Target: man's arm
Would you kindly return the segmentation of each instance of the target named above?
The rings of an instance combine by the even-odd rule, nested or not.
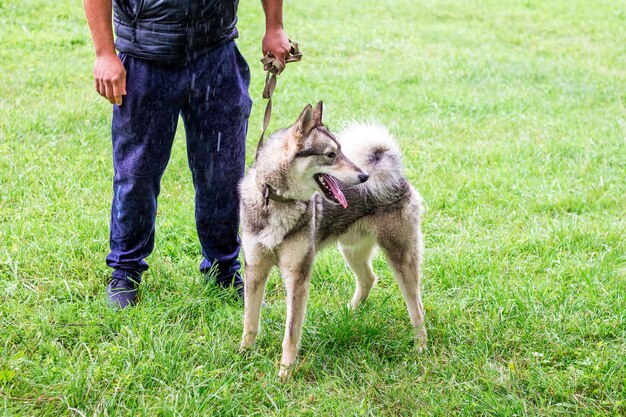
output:
[[[266,26],[266,31],[262,43],[262,47],[263,55],[271,51],[281,62],[284,66],[286,57],[289,55],[290,48],[288,39],[283,30],[282,11],[282,0],[261,0],[265,14]]]
[[[126,73],[123,65],[115,51],[113,38],[112,21],[112,0],[83,0],[87,21],[91,32],[96,54],[96,60],[94,66],[94,77],[95,87],[99,94],[108,99],[111,104],[122,105],[122,96],[126,94]]]

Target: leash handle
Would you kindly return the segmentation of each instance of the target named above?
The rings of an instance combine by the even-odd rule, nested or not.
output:
[[[270,51],[260,60],[263,65],[266,72],[266,80],[262,95],[264,99],[268,100],[264,114],[263,128],[257,146],[255,160],[258,156],[259,152],[263,145],[264,139],[264,135],[270,122],[272,105],[272,96],[277,83],[277,76],[284,70],[286,63],[295,62],[299,62],[302,58],[302,53],[299,49],[297,42],[290,40],[289,39],[290,47],[289,55],[285,58],[285,65],[283,65],[279,59]]]

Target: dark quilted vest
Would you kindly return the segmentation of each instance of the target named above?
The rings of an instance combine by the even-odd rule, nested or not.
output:
[[[173,64],[182,64],[187,60],[192,59],[205,52],[236,38],[238,34],[236,27],[238,0],[113,0],[115,32],[117,36],[115,44],[117,50],[139,58]]]

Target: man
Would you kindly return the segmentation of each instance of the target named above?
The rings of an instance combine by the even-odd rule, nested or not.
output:
[[[189,162],[196,194],[195,203],[196,224],[203,257],[200,267],[202,273],[215,272],[217,284],[234,287],[243,294],[243,283],[239,273],[238,202],[237,185],[244,172],[247,122],[251,105],[248,90],[250,79],[249,68],[235,45],[238,0],[84,0],[85,11],[95,47],[94,77],[96,90],[113,105],[112,134],[114,173],[110,233],[110,252],[106,259],[113,272],[106,290],[110,303],[122,308],[134,304],[142,273],[149,268],[144,259],[153,251],[157,202],[161,178],[168,162],[179,116],[184,120]],[[262,0],[266,22],[266,32],[262,42],[263,53],[270,51],[283,63],[289,51],[289,42],[282,29],[282,0]],[[112,15],[117,37],[113,40]]]

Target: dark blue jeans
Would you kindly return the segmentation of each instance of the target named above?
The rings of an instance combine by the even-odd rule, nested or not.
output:
[[[195,214],[197,231],[202,249],[201,273],[216,269],[218,284],[240,284],[238,255],[240,250],[237,184],[243,175],[245,164],[245,141],[251,102],[248,92],[250,79],[249,68],[233,41],[181,66],[177,67],[164,66],[122,54],[120,56],[127,72],[126,95],[121,106],[114,106],[112,122],[112,136],[114,171],[114,184],[110,229],[110,252],[106,259],[108,265],[114,269],[113,277],[140,279],[142,273],[149,268],[145,260],[154,248],[156,211],[161,179],[170,157],[179,115],[182,115],[186,134],[188,161],[195,189]]]

